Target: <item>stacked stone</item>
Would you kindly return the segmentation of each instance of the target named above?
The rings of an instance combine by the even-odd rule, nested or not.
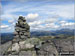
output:
[[[30,27],[26,22],[26,21],[25,17],[21,16],[19,16],[18,21],[15,26],[15,31],[14,36],[15,34],[13,41],[13,43],[20,43],[18,42],[28,39],[26,38],[30,38]]]

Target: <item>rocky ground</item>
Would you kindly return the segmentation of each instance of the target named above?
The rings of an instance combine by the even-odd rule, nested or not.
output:
[[[58,40],[54,39],[56,40],[49,40],[43,41],[42,46],[41,44],[40,48],[36,49],[38,48],[34,49],[26,50],[27,49],[21,50],[18,54],[18,55],[15,55],[18,56],[19,55],[20,56],[42,56],[40,55],[45,56],[50,56],[48,55],[53,56],[54,55],[59,56],[58,53],[59,55],[59,51],[68,51],[69,52],[70,51],[74,51],[74,43],[73,39],[66,39]],[[1,50],[0,51],[2,55],[5,51],[6,51],[9,46],[11,46],[11,42],[12,41],[8,42],[2,45],[0,45]],[[27,41],[29,42],[28,39]],[[37,45],[37,47],[38,47],[38,46]],[[62,50],[60,50],[60,49],[61,49]]]
[[[26,49],[21,49],[21,51],[19,51],[18,55],[22,56],[22,55],[24,56],[25,54],[26,56],[35,56],[38,55],[39,56],[39,55],[52,55],[52,54],[58,55],[58,53],[55,47],[54,47],[54,44],[50,40],[48,41],[43,42],[42,45],[39,47],[39,44],[36,49],[33,48],[33,49],[29,49],[29,50],[28,49],[26,50]],[[3,54],[5,51],[7,51],[7,49],[11,45],[11,42],[9,42],[3,45],[1,45],[1,54]],[[27,41],[29,42],[28,40],[26,41],[27,42]],[[35,45],[36,43],[34,43]],[[35,40],[35,39],[34,39]],[[33,41],[33,40],[32,41]],[[35,41],[34,42],[35,42]],[[38,47],[39,47],[39,48]]]
[[[12,42],[10,41],[8,42],[7,42],[4,44],[0,45],[0,56],[11,46]]]

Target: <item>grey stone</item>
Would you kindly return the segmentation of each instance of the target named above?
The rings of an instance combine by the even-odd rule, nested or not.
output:
[[[16,22],[15,26],[14,39],[12,41],[12,46],[9,48],[8,48],[7,52],[9,52],[9,49],[12,55],[17,54],[18,54],[19,50],[20,52],[20,47],[19,43],[20,41],[24,41],[28,38],[30,37],[30,27],[27,23],[25,17],[21,16],[19,16],[18,21],[19,22]],[[14,53],[13,50],[16,50]],[[17,43],[17,44],[16,45],[16,43]],[[12,48],[11,49],[11,47],[12,47]],[[19,49],[16,49],[17,48]],[[9,54],[8,53],[8,55],[9,55]]]
[[[29,32],[30,28],[28,24],[27,25],[25,17],[21,16],[19,16],[18,21],[16,24],[15,29],[16,32],[15,33],[16,36],[14,37],[17,41],[16,37],[17,39],[17,37],[22,40],[23,39],[25,39],[30,37],[30,33]],[[18,33],[18,37],[17,35]]]

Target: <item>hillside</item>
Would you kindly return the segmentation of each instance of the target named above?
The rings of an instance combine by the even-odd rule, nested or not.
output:
[[[68,37],[69,36],[74,36],[74,33],[75,29],[59,29],[61,30],[51,31],[35,31],[31,32],[31,36],[54,36],[63,35]]]

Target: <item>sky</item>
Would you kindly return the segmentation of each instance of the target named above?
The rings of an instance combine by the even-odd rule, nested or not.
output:
[[[1,13],[0,20],[1,24],[0,25],[1,33],[14,32],[15,30],[14,31],[15,27],[15,23],[17,22],[18,18],[20,15],[26,17],[24,18],[28,21],[27,22],[30,26],[30,31],[44,30],[48,31],[55,30],[64,29],[62,28],[74,29],[75,22],[74,24],[75,20],[74,22],[74,0],[3,0],[1,1],[0,2],[0,10],[1,8],[0,12],[1,11],[0,15]]]

